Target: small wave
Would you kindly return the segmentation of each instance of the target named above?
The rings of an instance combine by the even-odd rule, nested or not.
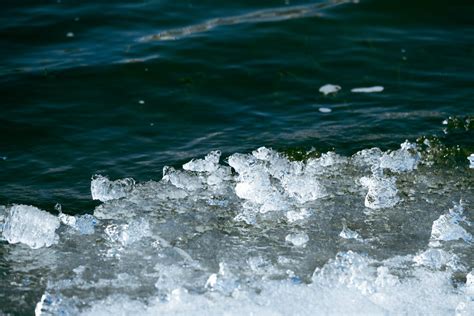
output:
[[[211,19],[199,24],[163,31],[159,33],[138,38],[140,42],[146,42],[160,40],[173,40],[199,33],[206,32],[220,26],[228,26],[240,24],[253,23],[271,22],[302,18],[320,15],[322,10],[342,4],[349,3],[357,3],[357,1],[339,0],[332,0],[327,2],[314,4],[261,10],[242,15],[220,18]]]

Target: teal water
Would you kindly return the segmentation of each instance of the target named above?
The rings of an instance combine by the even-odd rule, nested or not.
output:
[[[100,203],[91,199],[90,185],[92,175],[100,174],[116,179],[131,177],[138,182],[161,179],[163,165],[178,167],[193,158],[201,157],[213,150],[221,150],[224,158],[237,152],[248,153],[262,145],[300,159],[313,149],[318,154],[333,151],[342,156],[349,156],[363,149],[378,147],[384,150],[397,149],[405,140],[422,142],[427,137],[439,143],[436,160],[441,175],[448,167],[461,175],[459,194],[443,203],[443,207],[460,198],[472,199],[472,173],[466,156],[474,152],[474,6],[471,1],[343,1],[275,1],[175,1],[159,0],[137,1],[8,1],[3,1],[0,16],[0,205],[27,204],[54,213],[57,202],[67,214],[91,214]],[[3,310],[12,313],[31,313],[45,283],[26,291],[24,302],[16,309],[9,293],[16,285],[3,286],[0,300],[11,306]],[[327,83],[341,85],[341,91],[325,96],[317,90]],[[384,86],[383,92],[355,94],[351,88]],[[318,108],[328,108],[332,111],[324,114]],[[7,259],[1,265],[10,267]]]
[[[314,147],[322,151],[333,149],[343,154],[370,147],[394,148],[407,139],[441,133],[441,122],[448,117],[469,115],[473,113],[474,49],[473,6],[468,2],[456,1],[452,3],[365,1],[361,3],[294,1],[287,5],[282,1],[248,2],[195,2],[145,1],[139,2],[113,1],[88,3],[73,1],[34,1],[22,2],[6,1],[1,12],[0,90],[2,109],[0,129],[2,165],[0,200],[3,204],[14,203],[34,204],[50,209],[58,202],[78,211],[90,208],[89,185],[90,175],[102,173],[115,178],[129,176],[142,180],[157,178],[164,164],[176,164],[218,148],[225,153],[250,150],[263,145],[279,149]],[[147,37],[174,29],[202,24],[214,19],[236,17],[235,23],[178,37],[174,40],[141,40]],[[238,21],[238,17],[268,9],[288,10],[299,5],[312,11],[306,16],[290,16],[273,21],[260,20]],[[379,94],[351,94],[350,87],[382,85],[386,90]],[[324,97],[317,89],[327,83],[339,84],[344,88],[337,95]],[[329,114],[319,113],[318,107],[330,107],[333,111]],[[471,135],[458,141],[472,146]]]

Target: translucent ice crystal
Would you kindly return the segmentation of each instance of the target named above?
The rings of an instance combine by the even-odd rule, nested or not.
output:
[[[290,233],[292,234],[288,234],[285,238],[286,242],[290,243],[291,244],[296,247],[304,247],[309,240],[309,236],[305,233]]]
[[[386,168],[398,173],[402,172],[411,171],[417,168],[417,166],[420,160],[420,154],[418,153],[416,145],[406,141],[401,144],[401,148],[398,150],[384,153],[380,159],[380,166],[382,169]]]
[[[32,206],[22,205],[14,205],[8,209],[7,218],[6,216],[3,232],[3,236],[9,243],[14,244],[19,242],[25,244],[34,249],[44,247],[48,247],[58,242],[59,237],[55,232],[60,224],[59,219],[55,216]]]
[[[135,180],[128,178],[121,179],[114,181],[109,180],[107,177],[100,175],[96,175],[92,177],[91,186],[91,192],[93,200],[99,200],[103,202],[116,199],[122,198],[127,196],[131,193],[134,188],[135,184]]]
[[[368,192],[365,199],[365,206],[372,209],[378,209],[390,207],[396,205],[399,201],[397,194],[398,191],[396,185],[396,178],[392,177],[386,177],[375,175],[371,177],[361,177],[360,182],[364,187],[368,188]]]
[[[469,166],[470,168],[474,168],[474,154],[471,154],[468,158],[470,164]]]
[[[451,208],[447,214],[441,215],[438,219],[433,222],[431,235],[430,242],[431,245],[437,245],[437,242],[441,241],[445,241],[456,240],[461,239],[467,242],[471,242],[473,238],[471,234],[464,229],[459,223],[464,223],[467,225],[471,225],[470,221],[467,220],[463,215],[463,208],[461,203]]]
[[[211,151],[204,159],[200,159],[192,160],[182,166],[184,170],[199,172],[206,172],[210,173],[216,171],[219,166],[219,160],[221,155],[221,151]]]

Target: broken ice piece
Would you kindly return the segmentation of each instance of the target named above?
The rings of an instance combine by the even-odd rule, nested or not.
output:
[[[468,159],[470,163],[469,168],[474,168],[474,154],[471,154],[468,158]]]
[[[360,241],[362,241],[363,240],[359,233],[348,228],[346,224],[344,222],[343,224],[343,228],[339,235],[339,237],[343,238],[344,239],[354,239]]]
[[[48,247],[57,243],[59,238],[55,231],[59,227],[60,223],[59,219],[55,216],[50,214],[35,207],[26,205],[14,205],[8,209],[2,234],[7,241],[12,244],[19,243],[19,242],[27,245],[33,249],[37,249],[43,247]]]
[[[450,209],[448,214],[441,215],[438,219],[434,221],[432,225],[432,229],[430,241],[430,245],[433,246],[438,245],[440,241],[448,241],[461,239],[467,242],[471,242],[473,238],[471,234],[464,229],[459,223],[463,222],[468,225],[472,224],[462,215],[464,210],[461,204],[457,204],[452,208]]]
[[[216,170],[219,166],[219,160],[221,155],[221,151],[215,150],[217,151],[212,151],[207,155],[206,155],[204,159],[194,159],[184,164],[183,167],[184,170],[199,172],[208,172],[210,173]]]
[[[291,233],[293,234],[288,234],[285,239],[286,241],[287,242],[295,246],[296,247],[304,247],[309,240],[309,238],[307,234],[305,233]]]
[[[392,177],[383,177],[375,175],[371,177],[362,177],[359,182],[368,189],[368,192],[365,199],[365,206],[372,209],[378,209],[390,207],[394,206],[398,203],[400,199],[397,195],[396,178]]]
[[[320,107],[319,110],[319,112],[324,113],[329,113],[333,111],[329,108],[325,107]]]
[[[326,95],[338,92],[340,89],[341,91],[341,86],[337,85],[329,84],[327,84],[320,87],[319,92],[324,93],[322,94]]]
[[[382,92],[384,89],[384,87],[380,86],[374,86],[372,87],[367,87],[355,88],[351,89],[351,92],[356,93],[371,93]]]
[[[104,202],[125,197],[132,191],[135,185],[135,180],[128,178],[121,179],[114,181],[109,180],[107,177],[100,175],[93,175],[91,183],[91,193],[93,200],[99,200]]]

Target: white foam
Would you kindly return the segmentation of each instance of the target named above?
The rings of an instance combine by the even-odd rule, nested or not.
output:
[[[365,87],[355,88],[351,89],[351,92],[356,93],[376,93],[384,91],[384,87],[382,86],[374,86],[370,87]]]
[[[104,202],[111,200],[118,199],[128,196],[132,191],[135,185],[135,181],[131,178],[127,178],[121,179],[114,181],[109,180],[107,177],[100,175],[96,175],[92,177],[91,185],[91,189],[92,199],[97,200]]]
[[[327,85],[324,85],[319,88],[319,92],[323,93],[325,95],[332,94],[338,92],[340,89],[341,91],[341,86],[337,85],[329,84],[325,84]]]
[[[60,223],[59,219],[55,216],[50,214],[35,207],[26,205],[14,205],[8,209],[2,234],[5,239],[11,244],[20,243],[25,244],[34,249],[37,249],[43,247],[48,247],[58,242],[59,238],[55,231],[59,227]]]

